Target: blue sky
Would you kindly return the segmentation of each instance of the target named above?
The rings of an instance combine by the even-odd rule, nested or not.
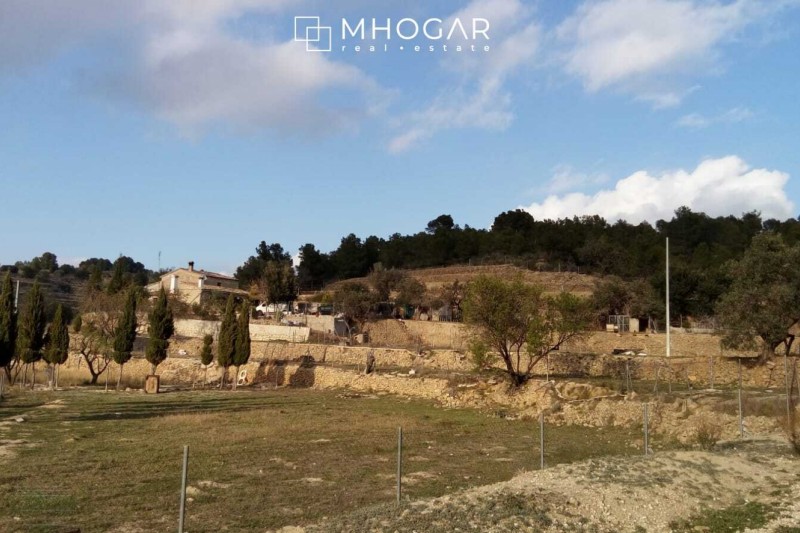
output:
[[[4,192],[0,221],[0,264],[53,251],[62,262],[127,254],[152,267],[181,265],[194,259],[200,268],[232,272],[261,240],[281,243],[293,253],[306,241],[330,251],[346,233],[385,235],[418,231],[439,214],[450,213],[458,223],[487,228],[498,213],[522,206],[539,219],[595,213],[609,218],[656,221],[683,204],[718,216],[757,209],[767,217],[797,217],[800,125],[800,1],[613,0],[558,2],[503,0],[382,2],[373,1],[190,0],[0,0],[0,186]],[[407,44],[435,45],[436,52],[398,51],[402,40],[379,35],[375,45],[392,45],[390,52],[354,53],[355,39],[341,40],[340,19],[441,19],[447,24],[484,17],[490,24],[487,53],[441,51],[444,42],[419,38]],[[294,42],[294,16],[319,16],[321,25],[333,27],[332,52],[307,52],[303,42]]]

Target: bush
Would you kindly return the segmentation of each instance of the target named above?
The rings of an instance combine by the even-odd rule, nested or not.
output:
[[[695,424],[695,439],[698,445],[704,450],[712,450],[721,438],[722,434],[722,424],[709,417],[705,416],[700,418],[699,418]]]
[[[475,371],[480,371],[488,369],[492,367],[496,358],[495,354],[490,353],[488,345],[481,338],[472,338],[468,344],[468,348]]]

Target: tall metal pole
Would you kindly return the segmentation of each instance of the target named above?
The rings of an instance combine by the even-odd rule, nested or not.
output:
[[[186,492],[188,472],[188,460],[189,446],[185,444],[183,454],[182,477],[180,500],[178,533],[183,533],[184,529],[185,510],[186,498]]]
[[[666,241],[666,312],[666,356],[671,357],[670,330],[670,288],[669,283],[670,279],[669,268],[669,239],[667,236]]]
[[[16,282],[15,292],[14,305],[14,309],[17,310],[18,308],[19,295],[20,287],[20,282],[18,279]]]

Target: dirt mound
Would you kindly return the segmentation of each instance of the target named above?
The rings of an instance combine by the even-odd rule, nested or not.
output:
[[[392,506],[374,506],[301,529],[307,533],[334,531],[368,532],[464,531],[508,532],[515,531],[570,532],[575,531],[672,532],[671,522],[687,518],[707,508],[721,509],[746,501],[755,501],[779,512],[773,526],[790,523],[798,508],[790,501],[800,488],[797,473],[800,469],[800,459],[788,453],[785,445],[771,440],[746,442],[720,453],[692,452],[673,452],[644,457],[594,459],[520,475],[507,482],[475,488],[438,498],[409,502],[401,513]],[[779,531],[772,527],[762,531]]]

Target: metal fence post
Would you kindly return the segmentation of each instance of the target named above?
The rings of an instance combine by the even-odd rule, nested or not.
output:
[[[791,436],[793,428],[792,429],[791,414],[792,409],[791,400],[791,391],[789,381],[788,360],[786,352],[784,355],[784,376],[785,386],[786,404],[787,426],[787,434]]]
[[[396,492],[397,503],[398,507],[401,503],[402,491],[402,457],[403,435],[402,427],[398,427],[398,437],[397,460]]]
[[[186,492],[188,472],[188,460],[189,446],[185,444],[183,454],[182,481],[181,486],[178,533],[183,533],[184,529],[185,508],[186,500]]]
[[[541,412],[539,417],[540,435],[540,469],[545,469],[544,448],[544,412]]]
[[[649,419],[648,404],[644,402],[643,407],[643,418],[644,440],[644,454],[647,455],[649,454]]]
[[[743,407],[742,392],[742,365],[741,358],[738,358],[738,412],[739,422],[740,438],[744,439]]]

